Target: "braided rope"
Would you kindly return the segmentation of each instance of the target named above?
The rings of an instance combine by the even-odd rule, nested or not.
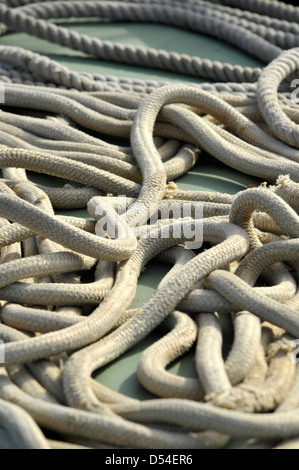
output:
[[[170,84],[166,81],[142,80],[75,72],[46,57],[18,47],[0,45],[0,77],[5,86],[5,109],[0,111],[0,230],[0,386],[1,448],[218,448],[226,446],[232,437],[257,438],[256,447],[298,447],[298,367],[295,363],[294,339],[298,338],[299,206],[298,105],[291,99],[292,82],[298,69],[298,8],[277,1],[259,0],[191,1],[151,0],[70,1],[7,0],[0,5],[0,35],[17,30],[85,53],[95,59],[136,65],[219,81],[215,83]],[[70,17],[165,24],[218,38],[240,48],[267,64],[264,68],[243,67],[156,49],[128,46],[85,36],[53,22]],[[136,371],[140,383],[157,398],[143,402],[113,391],[93,379],[93,373],[117,359],[160,326],[167,333],[142,352]],[[183,190],[173,182],[201,162],[204,152],[243,174],[258,177],[263,181],[234,195],[216,192]],[[137,309],[130,308],[141,272],[153,258],[172,265],[150,298]],[[194,358],[194,379],[171,373],[166,367],[188,351]],[[226,355],[222,352],[225,336],[220,323],[230,315],[234,336]],[[55,214],[55,209],[87,209],[90,219]],[[43,185],[43,174],[65,179],[52,187]],[[45,438],[41,427],[61,434],[61,442]],[[38,185],[29,172],[39,173]],[[117,136],[121,143],[110,143]]]

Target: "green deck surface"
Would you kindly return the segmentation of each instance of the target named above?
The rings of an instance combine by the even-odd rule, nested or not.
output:
[[[63,23],[66,27],[75,29],[80,32],[106,40],[134,45],[139,45],[174,51],[234,64],[254,67],[263,65],[257,60],[243,53],[238,49],[212,38],[172,27],[159,25],[126,23],[101,23],[91,20],[84,19],[74,25],[71,18],[67,23]],[[12,33],[0,38],[0,44],[18,46],[46,55],[75,71],[96,73],[143,79],[164,80],[175,82],[185,81],[204,82],[193,77],[187,77],[176,74],[132,66],[100,61],[87,57],[82,53],[75,51],[20,33]],[[259,180],[229,168],[208,155],[202,155],[194,168],[176,182],[180,188],[191,190],[205,190],[225,192],[234,194]],[[164,333],[157,331],[151,335],[116,361],[103,368],[94,375],[97,380],[114,390],[135,398],[144,399],[152,397],[139,383],[135,373],[139,357],[143,350]],[[151,296],[159,282],[169,269],[170,265],[159,263],[153,260],[141,274],[135,299],[131,307],[138,307]],[[169,369],[172,373],[190,377],[196,376],[192,350],[180,360],[174,362]],[[221,318],[224,334],[224,353],[227,353],[232,336],[231,324],[229,318]],[[41,175],[33,174],[32,180],[54,186],[61,185],[61,180]],[[86,211],[65,211],[65,213],[82,216],[87,215]]]

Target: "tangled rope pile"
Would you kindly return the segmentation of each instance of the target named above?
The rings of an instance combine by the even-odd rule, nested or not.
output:
[[[163,82],[133,80],[74,72],[47,58],[18,47],[0,46],[0,78],[5,84],[5,106],[0,115],[0,218],[1,231],[0,300],[0,333],[5,355],[0,372],[0,448],[218,448],[226,446],[235,437],[244,439],[244,447],[299,448],[299,370],[294,349],[299,332],[299,106],[291,100],[290,80],[297,76],[299,60],[299,9],[276,1],[254,0],[208,2],[201,0],[60,1],[8,0],[0,2],[0,34],[18,30],[83,52],[95,58],[163,69],[213,80],[219,83],[169,85]],[[236,66],[179,54],[111,43],[70,31],[50,21],[71,16],[168,24],[221,38],[265,62],[265,69]],[[213,192],[180,190],[173,181],[188,171],[199,160],[202,149],[228,166],[261,179],[264,183],[232,195]],[[92,378],[93,372],[115,360],[160,326],[168,332],[143,352],[137,368],[138,379],[157,399],[141,401],[114,392]],[[140,273],[146,264],[156,257],[173,265],[149,300],[138,309],[130,309]],[[195,345],[196,379],[172,375],[166,367]],[[235,335],[228,356],[223,359],[220,315],[231,316]],[[53,188],[29,181],[26,170],[62,178],[75,183]],[[91,219],[55,215],[55,209],[81,209],[88,208]],[[205,248],[191,250],[185,228],[195,234],[201,230]],[[104,228],[103,220],[114,222],[118,231],[113,239]],[[116,211],[118,194],[127,196],[122,212]],[[127,146],[109,143],[114,136],[123,138]],[[175,202],[182,211],[176,216],[169,210]],[[154,214],[153,206],[158,214],[155,223],[147,223]],[[57,432],[58,440],[48,437],[48,430]],[[183,211],[184,203],[191,209],[188,218]],[[204,218],[196,216],[200,207]],[[96,230],[102,221],[102,233]]]

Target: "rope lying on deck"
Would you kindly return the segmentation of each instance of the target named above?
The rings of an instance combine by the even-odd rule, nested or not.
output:
[[[299,336],[299,108],[291,98],[290,80],[296,77],[299,56],[297,7],[264,0],[222,2],[165,0],[35,2],[31,0],[7,0],[0,3],[0,34],[18,30],[82,52],[94,58],[193,75],[195,83],[175,84],[73,72],[54,61],[18,47],[0,45],[0,79],[5,83],[5,105],[0,114],[0,227],[0,296],[1,302],[0,351],[0,448],[217,448],[226,446],[233,437],[244,438],[244,447],[298,447],[299,421],[298,367],[295,362],[295,341]],[[253,68],[221,63],[188,55],[111,43],[66,29],[52,21],[71,17],[94,17],[107,21],[133,21],[166,24],[210,35],[240,48],[265,63],[265,67]],[[202,150],[234,169],[261,179],[260,183],[233,196],[215,192],[182,190],[173,182],[200,161]],[[158,398],[142,401],[114,392],[92,378],[93,373],[118,358],[157,328],[167,329],[165,334],[142,353],[136,373],[142,385]],[[141,271],[154,257],[173,265],[149,300],[137,309],[130,309]],[[195,345],[196,379],[172,375],[166,367]],[[70,180],[62,187],[49,187],[30,181],[26,170]],[[222,314],[231,317],[235,336],[227,357],[223,357]],[[92,219],[55,215],[55,209],[87,209]],[[45,438],[45,430],[57,431],[60,442]],[[218,83],[196,84],[196,77],[214,80]],[[203,247],[193,245],[198,234],[202,234]],[[112,144],[113,137],[121,137],[123,144]],[[119,195],[126,196],[119,211]],[[116,228],[113,236],[108,230],[109,223]]]

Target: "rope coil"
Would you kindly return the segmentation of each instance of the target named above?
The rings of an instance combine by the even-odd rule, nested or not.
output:
[[[285,448],[298,447],[299,423],[298,368],[294,346],[299,335],[299,241],[299,109],[291,97],[292,81],[298,70],[298,7],[268,0],[178,1],[163,0],[75,1],[6,0],[0,4],[0,35],[13,31],[22,32],[80,51],[93,58],[165,70],[218,82],[178,84],[74,72],[50,59],[18,47],[0,45],[0,78],[5,86],[5,107],[0,113],[0,250],[0,360],[0,448],[222,448],[233,438],[256,439],[255,446]],[[129,46],[93,38],[54,23],[69,18],[93,17],[101,20],[146,22],[165,24],[216,37],[242,49],[264,63],[265,67],[244,67],[168,51]],[[201,160],[203,151],[234,169],[262,180],[255,186],[233,195],[214,192],[181,190],[174,182]],[[142,353],[137,368],[138,380],[156,398],[142,401],[111,390],[92,378],[94,372],[117,359],[159,327],[165,334]],[[172,265],[151,297],[138,309],[131,308],[140,274],[149,261],[156,258]],[[195,357],[196,378],[185,378],[169,372],[166,367],[189,350]],[[28,171],[69,180],[56,188],[34,183]],[[227,354],[223,354],[224,334],[220,324],[225,315],[231,319],[234,336]],[[89,219],[54,213],[59,209],[88,209]],[[59,432],[62,441],[47,439],[41,428]],[[199,233],[204,247],[189,248]],[[110,143],[116,137],[122,137],[121,145]]]

